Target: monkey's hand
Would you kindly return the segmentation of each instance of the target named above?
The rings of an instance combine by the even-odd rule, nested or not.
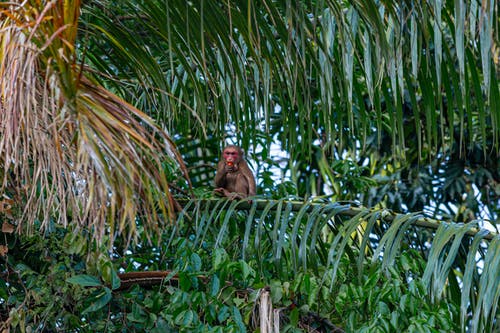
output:
[[[238,165],[231,162],[227,162],[225,165],[224,170],[227,173],[229,173],[238,171]]]
[[[226,188],[219,187],[221,188],[216,188],[214,191],[215,194],[219,196],[223,196],[228,197],[230,196],[230,192],[225,189]]]
[[[236,200],[243,199],[245,196],[239,193],[229,191],[224,188],[218,188],[214,190],[214,193],[217,195],[226,197],[230,199],[231,200]]]

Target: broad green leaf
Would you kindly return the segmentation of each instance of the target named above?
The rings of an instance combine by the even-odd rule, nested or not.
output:
[[[94,296],[90,298],[91,302],[91,303],[83,312],[83,314],[88,313],[95,312],[99,310],[105,306],[111,301],[112,297],[111,291],[109,288],[105,287]]]
[[[97,287],[102,286],[100,279],[94,276],[92,276],[84,274],[79,274],[81,275],[76,275],[71,277],[66,280],[69,283],[75,284],[79,285],[83,287]]]
[[[220,289],[220,282],[219,277],[215,274],[213,275],[212,275],[210,283],[210,295],[212,296],[216,296],[218,293]]]

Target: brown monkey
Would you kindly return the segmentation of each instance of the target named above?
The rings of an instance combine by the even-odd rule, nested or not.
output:
[[[222,154],[222,160],[218,162],[215,180],[215,184],[216,186],[215,193],[233,199],[240,199],[257,194],[256,193],[256,181],[247,163],[244,159],[244,151],[239,147],[234,145],[230,145],[225,147]]]

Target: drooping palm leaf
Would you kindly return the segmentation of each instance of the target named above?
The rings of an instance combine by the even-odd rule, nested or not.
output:
[[[286,280],[291,276],[312,269],[330,286],[334,285],[341,260],[347,254],[352,261],[357,261],[358,277],[362,276],[364,258],[368,257],[373,262],[381,262],[384,270],[389,274],[396,258],[401,255],[401,247],[413,233],[415,227],[419,230],[427,228],[433,231],[434,235],[428,256],[425,272],[420,276],[431,296],[430,302],[438,300],[442,297],[452,297],[451,283],[460,285],[458,299],[461,304],[462,328],[471,326],[476,333],[492,328],[497,310],[500,278],[496,264],[499,248],[499,236],[477,228],[475,223],[464,224],[448,223],[429,219],[417,214],[395,214],[387,210],[373,210],[334,203],[311,201],[305,202],[285,200],[263,201],[256,199],[250,204],[245,201],[208,200],[188,202],[185,206],[185,212],[190,216],[195,216],[200,223],[195,225],[193,231],[188,231],[185,238],[192,232],[196,235],[194,245],[204,247],[223,248],[237,258],[251,258],[269,269],[269,264],[281,279]],[[181,230],[189,230],[182,226],[193,223],[185,219],[185,215],[180,215],[176,225]],[[461,266],[459,248],[463,248],[469,259]],[[478,270],[478,260],[484,262],[484,270]],[[485,251],[478,251],[480,245]],[[356,256],[351,249],[357,249]]]
[[[38,221],[44,229],[54,220],[64,224],[74,223],[90,231],[96,239],[103,240],[106,234],[113,239],[116,233],[126,235],[129,240],[137,235],[136,223],[139,218],[149,236],[158,232],[162,223],[167,223],[173,216],[171,197],[165,171],[168,166],[184,168],[182,161],[168,135],[145,114],[87,78],[83,68],[76,61],[76,36],[81,2],[46,2],[31,1],[21,5],[7,4],[0,6],[2,19],[0,42],[0,70],[2,99],[0,153],[2,157],[4,177],[2,189],[15,198],[22,209],[18,217],[18,229],[32,229]]]
[[[241,142],[247,147],[261,126],[277,133],[286,150],[293,155],[307,150],[323,134],[322,140],[335,143],[340,148],[366,138],[366,133],[376,128],[380,136],[383,129],[390,131],[393,145],[403,154],[406,141],[418,139],[418,150],[432,153],[443,144],[450,147],[456,135],[462,150],[474,142],[482,142],[485,152],[490,145],[498,148],[499,115],[494,96],[498,95],[499,87],[494,55],[497,49],[495,20],[498,16],[498,7],[487,1],[466,3],[459,1],[402,2],[352,1],[348,3],[336,1],[300,2],[252,2],[244,1],[212,2],[157,1],[133,2],[93,1],[86,6],[85,29],[91,39],[107,50],[109,57],[92,57],[93,64],[120,79],[137,78],[137,90],[133,92],[139,104],[178,132],[188,132],[195,128],[216,130],[220,137],[226,130],[226,123],[232,123]],[[411,106],[410,114],[404,113],[403,104]],[[137,16],[123,16],[132,10],[138,12]],[[411,121],[414,126],[404,128],[407,121]],[[472,23],[465,27],[463,20]],[[465,132],[478,134],[465,136]]]

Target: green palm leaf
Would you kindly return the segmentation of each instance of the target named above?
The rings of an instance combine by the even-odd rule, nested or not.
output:
[[[466,327],[470,321],[474,330],[491,329],[498,302],[498,270],[496,266],[499,238],[485,230],[478,230],[476,223],[462,224],[441,222],[425,218],[417,214],[395,214],[385,210],[371,210],[332,203],[304,202],[284,200],[268,201],[253,199],[251,205],[244,201],[206,200],[189,203],[185,206],[190,216],[196,215],[198,221],[204,221],[193,232],[204,235],[205,243],[213,238],[214,249],[221,248],[230,249],[235,257],[252,258],[261,263],[273,263],[275,273],[286,281],[291,271],[295,274],[312,270],[323,276],[323,281],[330,283],[330,289],[335,285],[342,258],[347,254],[350,260],[357,262],[357,269],[360,278],[366,262],[362,259],[367,257],[374,263],[380,262],[388,275],[394,264],[395,258],[401,256],[401,247],[416,229],[429,229],[435,232],[429,251],[425,270],[420,277],[430,294],[429,302],[437,302],[450,288],[450,278],[460,284],[462,326]],[[479,246],[485,247],[484,266],[479,279],[473,277],[478,274],[477,258]],[[463,269],[456,265],[461,254],[459,249],[464,247],[469,256],[463,267],[464,275],[458,273]],[[183,231],[183,225],[190,222],[180,215],[176,225]],[[375,229],[376,224],[383,227]],[[240,247],[234,243],[244,244]]]
[[[247,7],[247,1],[189,3],[148,1],[143,3],[121,3],[118,9],[138,11],[137,18],[119,19],[121,11],[102,11],[100,6],[91,2],[85,9],[84,29],[93,41],[108,48],[114,56],[105,58],[91,57],[93,64],[119,77],[138,80],[133,96],[142,96],[136,103],[179,133],[191,133],[194,126],[202,136],[207,134],[206,129],[213,129],[218,136],[224,136],[228,122],[234,126],[239,141],[246,147],[257,138],[258,128],[264,124],[266,131],[279,131],[279,138],[293,157],[309,151],[317,136],[312,125],[316,120],[327,141],[337,143],[340,148],[353,140],[366,140],[365,129],[390,130],[394,147],[404,148],[406,140],[414,140],[405,134],[403,102],[409,103],[414,120],[414,129],[420,140],[419,151],[434,154],[433,147],[452,145],[456,123],[460,122],[460,133],[475,132],[482,134],[465,142],[463,135],[459,141],[463,150],[468,143],[481,141],[485,150],[490,144],[485,137],[488,132],[498,133],[497,114],[492,96],[498,95],[499,87],[492,65],[494,59],[489,49],[496,49],[492,21],[498,15],[496,7],[485,3],[468,12],[461,1],[442,1],[401,3],[366,1],[339,2],[322,0],[312,7],[304,3],[288,6],[284,3],[267,1]],[[467,33],[463,21],[477,22],[477,16],[485,18],[478,27],[479,33]],[[441,76],[456,77],[452,88]],[[406,102],[405,94],[411,91],[417,95]],[[115,2],[102,2],[111,8]],[[496,134],[493,146],[499,147]],[[275,120],[280,124],[277,128],[272,127]],[[447,105],[456,100],[455,106]],[[413,73],[405,79],[405,73]]]

